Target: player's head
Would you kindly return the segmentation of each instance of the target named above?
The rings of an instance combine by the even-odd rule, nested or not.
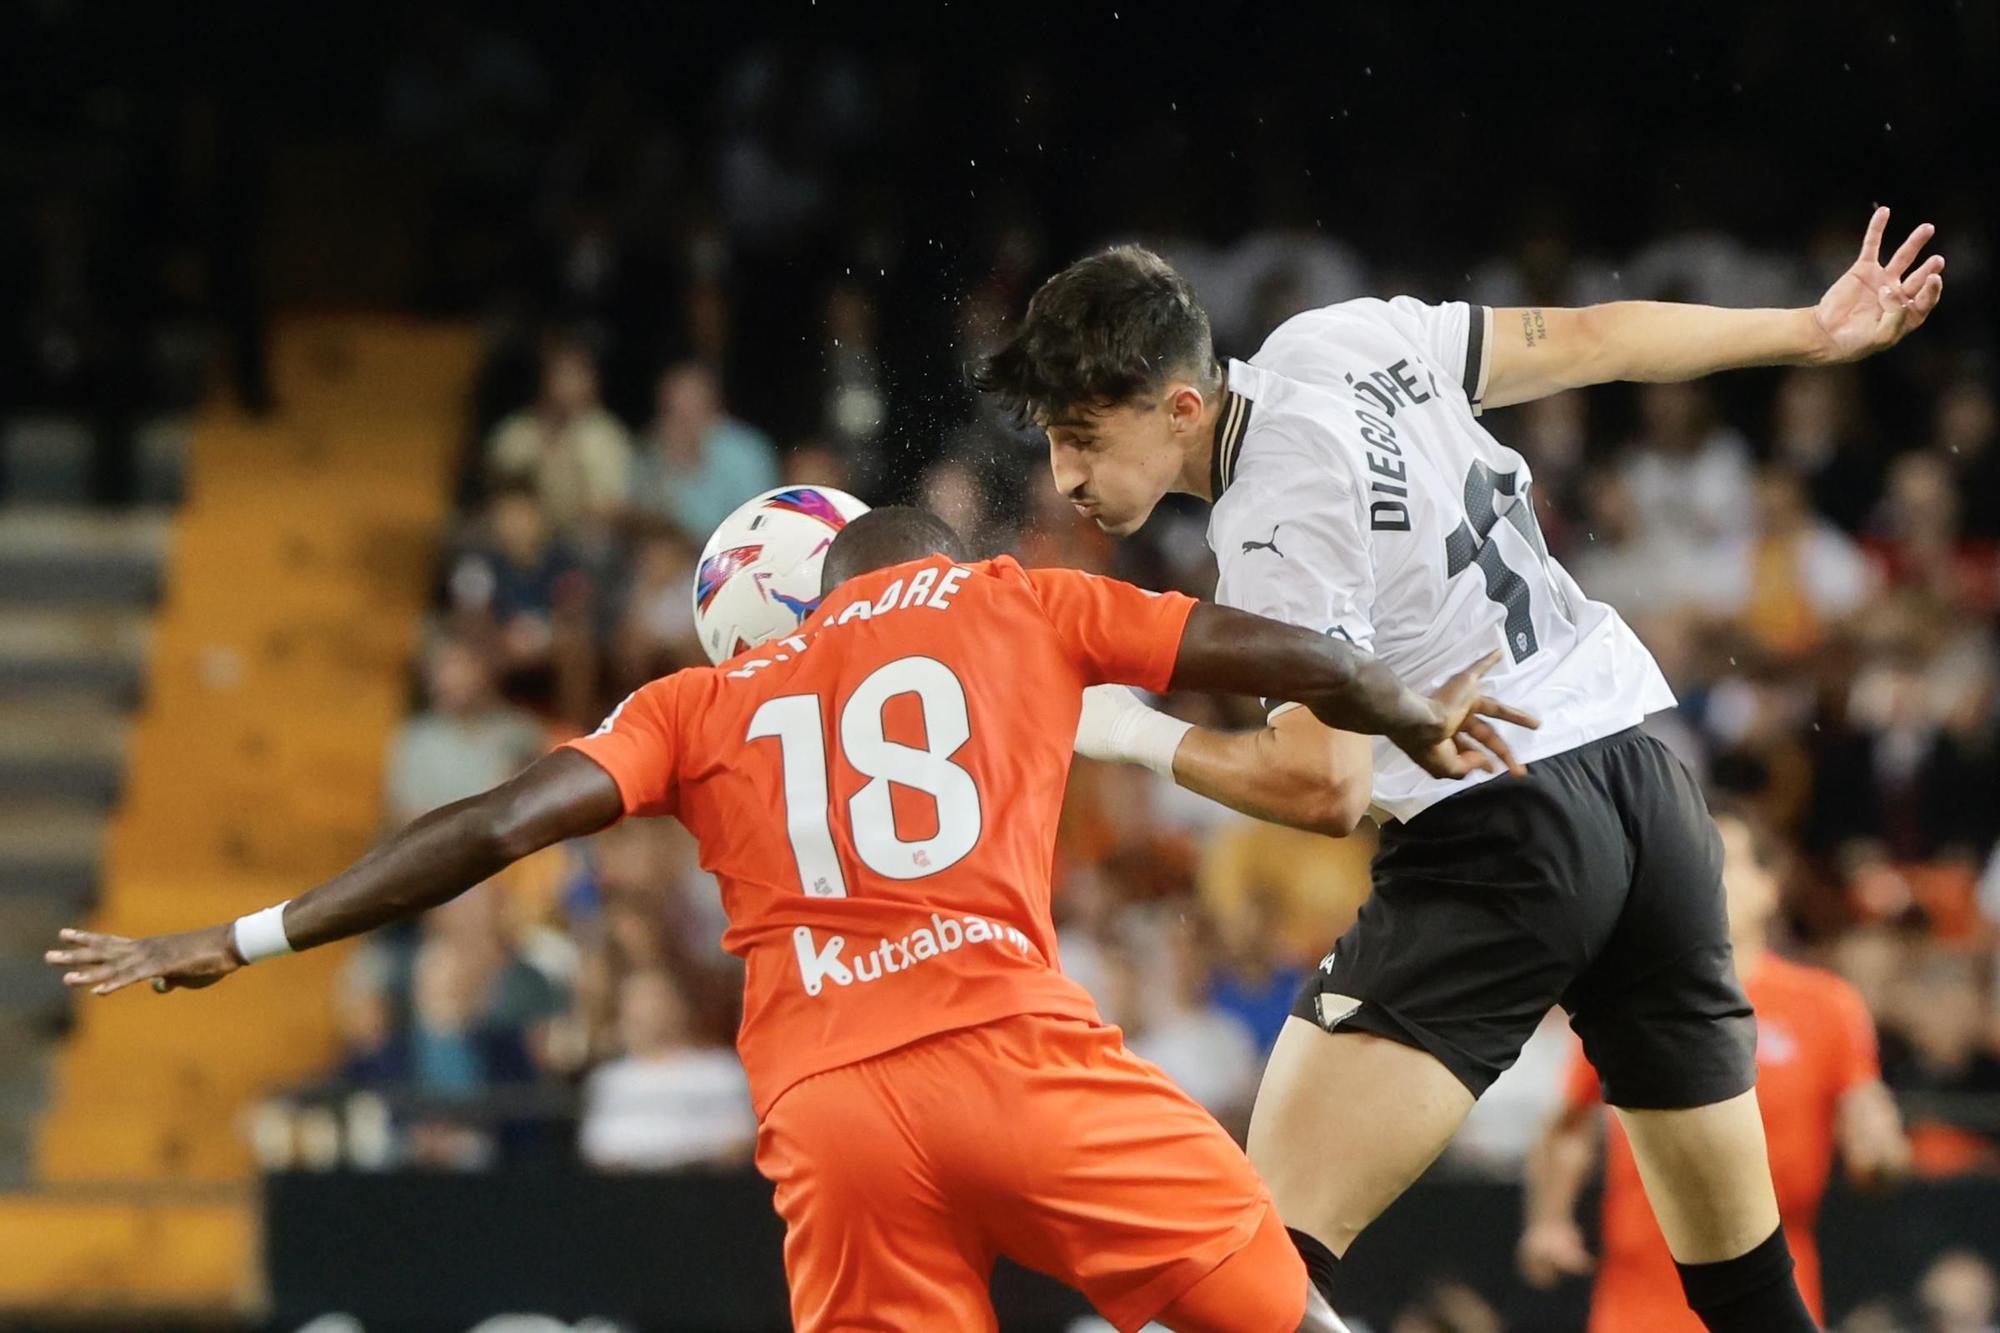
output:
[[[1721,801],[1712,809],[1723,848],[1722,874],[1731,936],[1740,943],[1759,943],[1780,905],[1779,852],[1769,835],[1746,809]]]
[[[941,554],[957,562],[968,558],[962,539],[944,520],[926,510],[905,506],[888,506],[874,509],[848,522],[828,548],[822,568],[821,587],[822,596],[850,579],[877,569]]]
[[[1078,261],[1042,284],[1014,335],[973,369],[973,382],[1022,420],[1047,432],[1055,487],[1107,532],[1123,536],[1137,529],[1187,469],[1191,456],[1206,447],[1204,411],[1222,387],[1207,316],[1186,280],[1156,254],[1136,246],[1118,246]]]

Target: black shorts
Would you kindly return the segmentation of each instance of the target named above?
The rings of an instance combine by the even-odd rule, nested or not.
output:
[[[1720,839],[1693,776],[1661,743],[1634,728],[1529,765],[1527,776],[1495,778],[1383,829],[1370,895],[1354,924],[1305,984],[1294,1013],[1327,1029],[1371,1032],[1431,1052],[1478,1097],[1509,1066],[1550,1006],[1564,1005],[1613,1106],[1678,1110],[1738,1096],[1754,1084],[1754,1020],[1734,969],[1724,907]]]

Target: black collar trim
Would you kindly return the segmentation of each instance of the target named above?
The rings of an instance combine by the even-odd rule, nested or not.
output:
[[[1254,406],[1250,399],[1235,391],[1225,388],[1221,408],[1218,414],[1211,459],[1211,497],[1218,500],[1233,480],[1243,440],[1249,426]]]

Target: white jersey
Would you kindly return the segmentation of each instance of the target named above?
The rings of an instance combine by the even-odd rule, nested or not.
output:
[[[1505,652],[1484,686],[1496,698],[1539,715],[1539,732],[1498,724],[1523,762],[1554,755],[1637,724],[1645,715],[1674,705],[1674,696],[1650,654],[1612,608],[1589,600],[1546,549],[1532,505],[1530,468],[1477,424],[1491,341],[1491,310],[1462,303],[1436,305],[1402,297],[1354,300],[1296,316],[1279,327],[1249,362],[1230,360],[1212,470],[1214,505],[1207,535],[1220,569],[1216,601],[1343,638],[1380,658],[1412,686],[1427,690],[1497,646]],[[1384,739],[1375,739],[1373,801],[1377,818],[1409,819],[1465,784],[1430,777]]]

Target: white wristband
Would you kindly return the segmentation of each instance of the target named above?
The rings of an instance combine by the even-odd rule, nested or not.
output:
[[[1134,715],[1127,723],[1129,730],[1122,744],[1133,761],[1172,781],[1174,777],[1174,758],[1183,739],[1193,727],[1192,723],[1148,708],[1141,714]]]
[[[235,947],[247,964],[295,952],[283,926],[283,913],[289,901],[238,918],[231,929]]]
[[[1172,780],[1174,755],[1193,724],[1156,711],[1143,703],[1131,691],[1120,686],[1098,686],[1085,690],[1075,749],[1089,758],[1142,765]]]

